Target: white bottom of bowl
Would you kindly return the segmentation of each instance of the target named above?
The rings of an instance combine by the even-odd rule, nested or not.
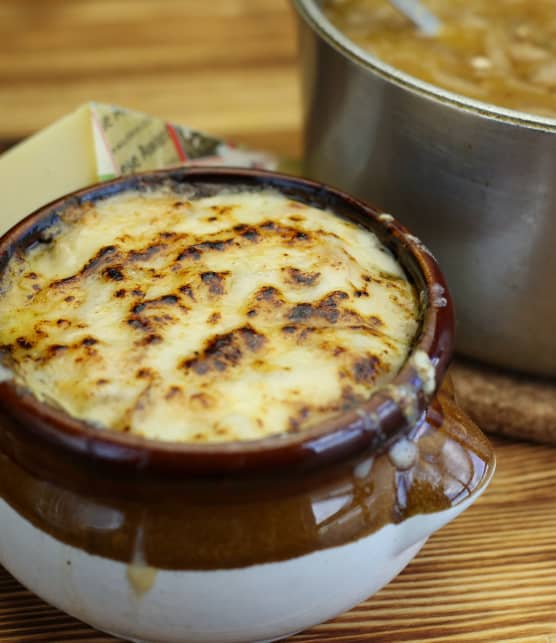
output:
[[[438,513],[415,516],[397,525],[387,525],[375,533],[352,543],[319,551],[288,560],[228,570],[200,571],[154,570],[93,555],[63,543],[38,529],[18,514],[4,501],[0,499],[0,562],[24,585],[51,604],[94,627],[125,639],[147,643],[239,643],[277,640],[327,620],[349,609],[377,591],[398,574],[420,549],[429,535],[454,518],[477,498],[475,494],[456,507]]]
[[[245,642],[248,643],[273,643],[282,640],[287,639],[299,633],[299,631],[295,631],[288,634],[280,636],[276,638],[261,640],[262,641]],[[156,642],[144,640],[145,639],[127,639],[132,643],[156,643]],[[108,634],[117,638],[122,638],[117,635],[110,632],[105,632]]]

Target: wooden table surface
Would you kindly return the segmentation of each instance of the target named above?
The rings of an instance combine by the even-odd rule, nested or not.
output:
[[[295,54],[295,32],[292,11],[287,0],[0,0],[0,147],[6,147],[90,99],[119,104],[292,157],[301,155],[301,115]],[[490,489],[469,511],[435,535],[403,573],[375,597],[337,619],[293,638],[295,642],[408,641],[517,641],[556,643],[556,449],[495,439],[499,468]],[[93,641],[106,643],[113,640],[56,611],[25,590],[0,568],[0,641],[34,642]]]

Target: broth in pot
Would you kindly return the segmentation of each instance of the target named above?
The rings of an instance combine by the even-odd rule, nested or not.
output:
[[[442,88],[474,99],[511,109],[556,118],[556,0],[426,0],[422,1],[442,22],[442,28],[435,37],[425,36],[405,17],[393,8],[387,0],[324,0],[323,9],[330,21],[357,45],[404,72]]]

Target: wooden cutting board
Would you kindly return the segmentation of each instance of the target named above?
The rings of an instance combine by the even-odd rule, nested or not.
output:
[[[510,372],[465,360],[458,360],[450,369],[460,404],[483,430],[501,435],[520,438],[556,446],[556,379],[541,378]]]
[[[414,561],[391,583],[374,597],[336,619],[292,638],[291,643],[332,643],[424,641],[483,642],[520,641],[531,643],[556,643],[556,450],[550,447],[508,441],[498,438],[494,441],[498,459],[498,468],[491,486],[474,506],[431,538]],[[0,641],[58,643],[62,641],[108,643],[116,639],[97,632],[49,606],[26,590],[0,567]]]

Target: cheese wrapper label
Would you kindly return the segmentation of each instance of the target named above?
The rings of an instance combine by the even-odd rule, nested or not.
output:
[[[184,126],[168,123],[161,119],[115,106],[98,103],[88,103],[8,151],[0,157],[0,193],[2,197],[2,208],[0,212],[0,235],[21,219],[43,205],[72,191],[122,175],[179,165],[219,165],[275,169],[279,163],[274,156],[245,149]]]

